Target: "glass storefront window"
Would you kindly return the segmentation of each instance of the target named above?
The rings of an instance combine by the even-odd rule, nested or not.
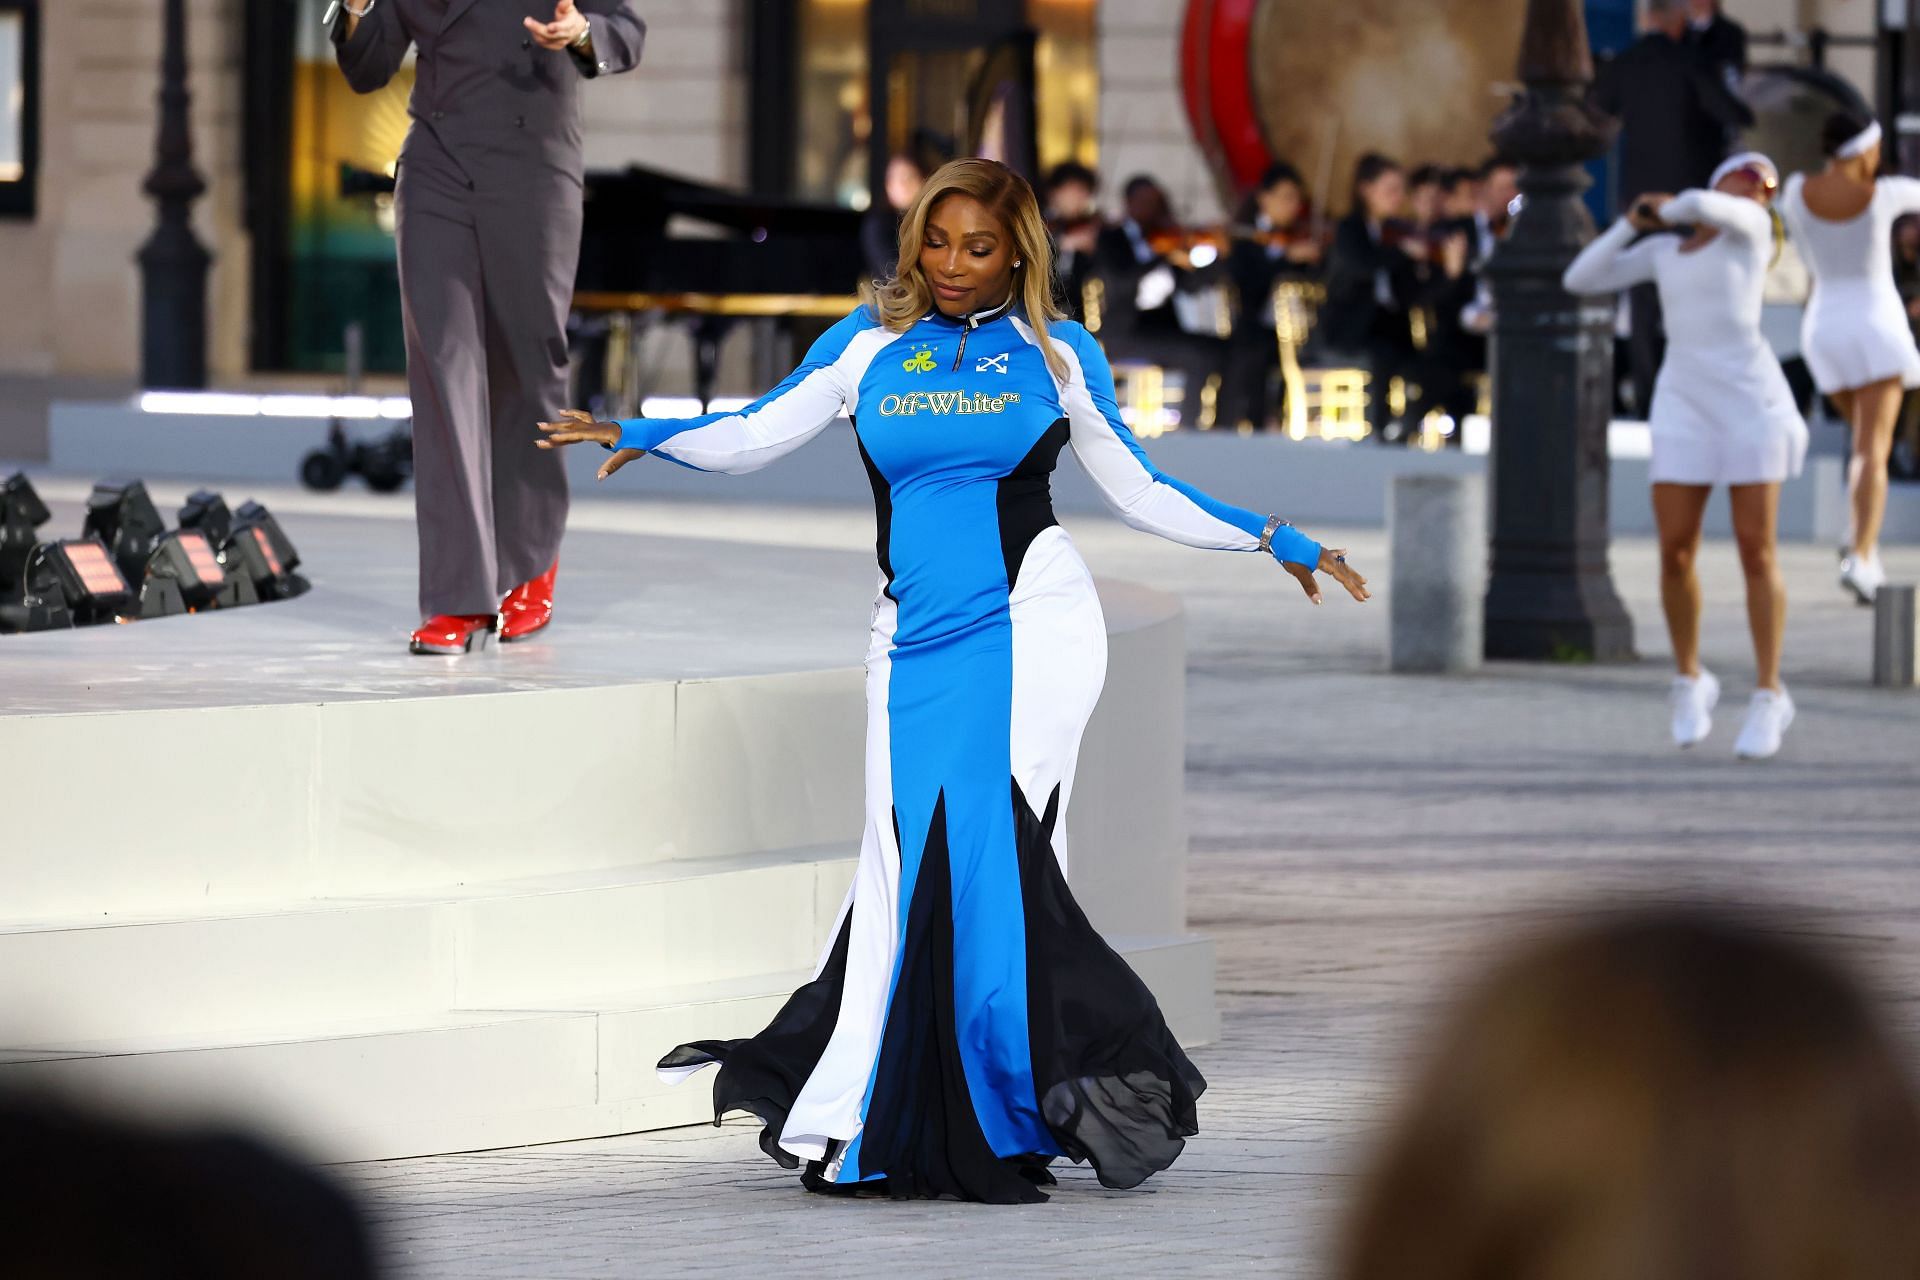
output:
[[[36,0],[0,0],[0,215],[31,216],[33,212],[33,190],[37,136],[37,99]]]
[[[794,196],[864,210],[869,202],[869,144],[875,125],[869,97],[869,0],[800,0],[795,125],[796,168]],[[1097,164],[1098,82],[1094,0],[1028,0],[1027,18],[1037,37],[1035,123],[1041,169],[1068,159]],[[889,113],[884,126],[889,148],[932,151],[967,145],[975,76],[988,64],[988,49],[903,55],[888,70]],[[991,151],[991,122],[973,130]]]
[[[361,325],[367,369],[393,372],[405,366],[394,254],[392,193],[375,189],[391,177],[410,122],[406,108],[415,73],[412,57],[386,87],[370,95],[355,95],[338,69],[323,20],[328,0],[297,0],[288,175],[288,286],[286,294],[289,367],[302,370],[334,370],[342,367],[346,325]]]
[[[796,197],[865,210],[870,199],[867,182],[868,144],[872,126],[868,100],[868,6],[865,0],[801,0],[798,77]]]
[[[1039,162],[1043,170],[1068,160],[1098,168],[1098,76],[1095,19],[1096,0],[1030,0],[1029,17],[1039,37],[1036,48],[1036,119]]]
[[[17,182],[24,176],[25,40],[25,19],[23,14],[0,12],[0,182]]]

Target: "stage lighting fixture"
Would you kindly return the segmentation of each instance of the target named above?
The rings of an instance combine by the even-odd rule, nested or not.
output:
[[[24,571],[21,587],[0,598],[0,634],[69,629],[75,624],[59,574],[50,555],[34,556]]]
[[[38,540],[35,530],[50,518],[50,513],[23,473],[16,473],[0,485],[0,600],[10,599],[21,594],[24,584],[27,563]]]
[[[144,580],[146,564],[166,531],[165,523],[141,481],[109,481],[97,483],[87,499],[83,536],[98,537],[108,549],[122,576],[129,582],[138,584]]]
[[[227,586],[227,575],[206,535],[200,531],[182,529],[166,535],[147,562],[140,590],[140,618],[149,619],[217,607]]]
[[[307,591],[311,584],[302,576],[292,571],[301,563],[293,544],[267,509],[256,501],[247,501],[234,513],[232,534],[224,549],[228,564],[233,565],[237,560],[263,601],[292,598]]]
[[[231,533],[233,516],[221,493],[201,488],[191,493],[179,511],[179,524],[182,529],[193,529],[204,533],[215,548],[224,545]]]
[[[238,552],[230,547],[233,534],[233,515],[222,495],[215,491],[202,489],[190,494],[178,513],[182,531],[196,531],[204,535],[214,549],[225,576],[224,586],[214,603],[214,607],[228,608],[257,604],[261,598],[249,569]]]
[[[87,625],[114,621],[135,615],[136,601],[134,592],[108,552],[106,545],[96,537],[41,543],[29,565],[28,575],[31,582],[43,564],[50,567],[72,615],[74,625]]]

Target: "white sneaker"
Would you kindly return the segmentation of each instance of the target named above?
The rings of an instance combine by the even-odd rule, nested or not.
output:
[[[1720,693],[1720,682],[1703,667],[1697,677],[1675,676],[1669,694],[1672,735],[1677,746],[1684,748],[1694,745],[1707,737],[1712,727],[1711,712],[1717,703]]]
[[[1872,604],[1879,588],[1886,582],[1886,575],[1877,555],[1866,557],[1850,554],[1842,558],[1839,579],[1841,586],[1852,593],[1861,604]]]
[[[1742,728],[1734,748],[1736,757],[1753,760],[1770,758],[1778,752],[1785,732],[1795,716],[1795,705],[1783,687],[1779,691],[1760,689],[1752,695]]]

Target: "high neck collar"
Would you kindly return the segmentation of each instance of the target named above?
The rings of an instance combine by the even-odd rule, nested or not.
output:
[[[970,312],[960,316],[950,316],[939,310],[937,306],[931,310],[926,318],[940,320],[967,328],[974,328],[999,318],[1011,310],[1016,299],[1016,292],[1010,287],[1007,298],[999,305]]]

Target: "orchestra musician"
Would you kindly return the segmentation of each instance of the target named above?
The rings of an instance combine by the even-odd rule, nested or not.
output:
[[[1413,225],[1424,233],[1432,231],[1446,220],[1445,199],[1447,170],[1437,164],[1422,164],[1414,169],[1408,178],[1408,216]]]
[[[1136,175],[1123,188],[1125,218],[1119,225],[1103,228],[1096,241],[1095,271],[1105,286],[1099,338],[1110,359],[1143,361],[1179,371],[1183,377],[1182,422],[1203,427],[1213,425],[1204,388],[1220,379],[1226,362],[1227,341],[1216,335],[1195,333],[1181,327],[1174,295],[1202,290],[1219,279],[1219,263],[1208,255],[1206,264],[1198,263],[1173,215],[1165,190],[1150,176]]]
[[[1366,367],[1372,375],[1367,418],[1377,441],[1398,439],[1391,417],[1388,389],[1391,378],[1411,374],[1415,356],[1409,308],[1420,288],[1414,260],[1424,254],[1424,246],[1400,221],[1406,202],[1406,177],[1399,163],[1375,152],[1361,156],[1354,173],[1350,212],[1337,224],[1328,257],[1326,298],[1320,312],[1317,345],[1334,358]]]
[[[1064,311],[1076,322],[1084,322],[1086,286],[1093,274],[1096,249],[1103,222],[1097,206],[1097,174],[1090,167],[1069,160],[1053,167],[1043,180],[1046,219],[1055,244],[1056,293]]]
[[[1446,219],[1463,222],[1472,220],[1478,208],[1478,184],[1476,172],[1472,168],[1460,167],[1447,170],[1442,179],[1442,214]]]
[[[910,153],[900,152],[890,156],[885,172],[882,203],[871,207],[862,218],[860,232],[862,255],[871,276],[877,281],[892,278],[896,268],[898,233],[902,213],[918,194],[926,176],[918,160]]]
[[[1222,422],[1264,430],[1271,411],[1271,386],[1278,361],[1273,309],[1273,291],[1282,280],[1317,278],[1325,249],[1313,226],[1304,181],[1295,167],[1281,160],[1269,167],[1242,210],[1241,224],[1229,230],[1224,269],[1235,300],[1235,321],[1231,335],[1219,417]]]
[[[1477,407],[1478,394],[1472,376],[1487,370],[1487,339],[1492,327],[1492,298],[1483,268],[1506,233],[1517,194],[1517,169],[1512,162],[1496,156],[1472,175],[1477,207],[1464,222],[1447,221],[1440,224],[1437,251],[1428,266],[1423,297],[1430,318],[1427,345],[1414,376],[1421,390],[1406,415],[1409,433],[1416,432],[1428,413],[1437,409],[1453,418],[1456,428],[1446,440],[1456,448],[1461,442],[1460,421]]]

